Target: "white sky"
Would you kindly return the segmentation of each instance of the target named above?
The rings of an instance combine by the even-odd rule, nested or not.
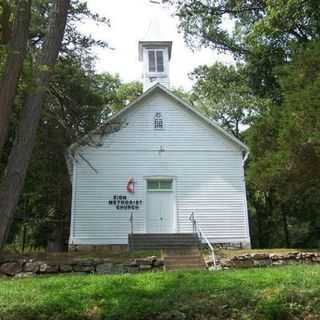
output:
[[[103,72],[118,73],[123,81],[141,80],[141,74],[142,68],[138,60],[138,42],[146,33],[155,10],[159,10],[156,5],[150,4],[148,0],[87,0],[89,9],[102,15],[110,19],[111,25],[111,29],[104,26],[97,26],[95,23],[87,21],[80,26],[82,31],[93,35],[94,38],[107,41],[114,50],[97,48],[94,51],[98,58],[96,65],[96,69],[99,73]],[[181,87],[189,91],[193,85],[187,75],[197,66],[203,64],[212,64],[218,61],[228,64],[232,64],[233,60],[231,56],[226,54],[218,54],[214,51],[210,49],[204,49],[194,52],[185,45],[182,34],[178,33],[177,26],[178,20],[170,15],[169,9],[161,9],[161,22],[163,22],[163,28],[162,32],[170,37],[173,42],[172,57],[170,65],[170,78],[171,86],[176,88]]]

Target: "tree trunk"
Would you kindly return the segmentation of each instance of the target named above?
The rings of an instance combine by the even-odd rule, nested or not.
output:
[[[2,13],[0,16],[0,31],[1,29],[0,38],[0,45],[6,45],[9,41],[11,34],[12,28],[10,20],[11,12],[11,7],[7,0],[0,0],[0,8],[2,8]]]
[[[10,121],[10,116],[16,93],[17,84],[23,67],[23,63],[25,58],[29,31],[30,20],[31,0],[19,0],[17,2],[16,17],[12,36],[8,46],[8,56],[5,63],[3,75],[0,81],[0,115],[1,113],[0,122],[0,157],[3,146],[6,142],[8,129]]]
[[[55,0],[51,10],[47,35],[42,49],[36,64],[38,68],[35,75],[36,88],[27,96],[24,108],[20,120],[16,137],[10,154],[8,164],[0,188],[0,246],[4,244],[12,223],[14,214],[20,194],[22,191],[28,166],[36,139],[36,134],[39,123],[42,106],[46,93],[51,73],[56,62],[61,45],[64,33],[70,0]]]
[[[283,206],[281,206],[282,217],[283,221],[283,228],[285,239],[285,243],[287,248],[290,248],[291,244],[290,243],[290,237],[288,223],[288,219],[286,211],[286,208]]]

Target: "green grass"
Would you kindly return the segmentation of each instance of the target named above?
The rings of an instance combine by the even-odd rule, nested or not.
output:
[[[50,319],[54,320],[113,319],[174,319],[178,320],[187,319],[203,320],[226,319],[306,319],[311,320],[320,319],[320,266],[314,265],[291,266],[227,271],[207,272],[148,273],[132,275],[115,275],[111,276],[91,275],[68,275],[22,279],[0,280],[0,320],[21,320]]]

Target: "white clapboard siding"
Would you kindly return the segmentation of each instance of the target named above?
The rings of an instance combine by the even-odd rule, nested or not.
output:
[[[169,176],[175,178],[176,212],[176,232],[192,232],[192,226],[189,220],[190,215],[193,211],[203,230],[212,242],[237,242],[250,243],[248,227],[244,178],[242,163],[242,153],[240,147],[193,113],[162,92],[156,91],[122,115],[123,125],[120,131],[106,136],[103,140],[103,145],[97,148],[85,147],[79,150],[81,154],[74,163],[72,222],[70,240],[74,244],[126,244],[130,226],[130,211],[115,210],[113,206],[108,205],[107,201],[112,199],[114,194],[126,194],[125,188],[129,177],[132,176],[136,182],[134,195],[127,194],[129,199],[144,200],[139,210],[134,211],[134,232],[145,232],[145,178],[149,176]],[[164,130],[153,130],[153,118],[156,112],[161,112],[164,122]]]

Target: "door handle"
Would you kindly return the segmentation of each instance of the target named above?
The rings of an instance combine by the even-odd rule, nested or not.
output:
[[[164,218],[160,217],[160,221],[163,221],[163,219]]]

